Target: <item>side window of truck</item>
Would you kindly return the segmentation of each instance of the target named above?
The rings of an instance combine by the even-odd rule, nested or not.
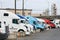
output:
[[[4,16],[9,16],[9,14],[8,13],[4,13]]]
[[[32,21],[34,22],[32,23],[36,25],[36,21]]]
[[[23,19],[22,21],[21,19],[21,23],[24,23]]]
[[[18,19],[12,19],[12,23],[16,24],[20,24],[18,22]]]
[[[0,29],[1,27],[1,21],[0,23]]]
[[[26,18],[29,19],[29,17]]]

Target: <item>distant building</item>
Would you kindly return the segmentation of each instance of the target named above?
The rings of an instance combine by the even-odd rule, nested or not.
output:
[[[45,12],[44,10],[42,15],[45,16],[49,16],[49,9],[45,9]]]
[[[30,15],[36,17],[44,16],[48,15],[48,12],[40,13],[32,13],[32,9],[24,9],[25,16]],[[6,9],[2,8],[4,9],[0,8],[0,10],[6,10],[10,12],[15,13],[15,9],[9,8],[4,8]],[[22,9],[16,9],[16,14],[23,15],[22,13]]]
[[[32,9],[24,9],[24,11],[25,17],[27,15],[31,15]],[[6,9],[2,8],[4,9],[0,8],[0,10],[6,10],[10,12],[15,13],[15,9],[7,8]],[[22,9],[16,9],[16,14],[18,14],[22,15]]]
[[[42,14],[38,13],[32,13],[31,16],[38,17],[42,16]]]
[[[46,15],[44,16],[49,16],[49,9],[46,9],[45,11]]]
[[[42,12],[44,13],[41,15],[46,16],[46,12]]]

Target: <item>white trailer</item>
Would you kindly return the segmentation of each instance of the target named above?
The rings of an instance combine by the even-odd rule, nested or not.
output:
[[[9,12],[5,10],[0,10],[0,15],[1,17],[0,18],[7,22],[7,23],[9,26],[9,31],[10,33],[15,32],[25,32],[25,34],[30,34],[30,32],[28,28],[25,24],[19,22],[20,20],[20,18],[16,15],[13,13]]]

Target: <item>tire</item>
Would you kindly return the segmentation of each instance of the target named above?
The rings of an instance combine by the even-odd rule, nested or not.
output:
[[[40,28],[40,32],[44,31],[44,29]]]
[[[59,25],[58,28],[60,28]]]
[[[48,26],[49,29],[52,29],[50,28],[52,27]]]
[[[20,32],[20,36],[23,37],[25,36],[25,31],[21,29],[17,32]]]

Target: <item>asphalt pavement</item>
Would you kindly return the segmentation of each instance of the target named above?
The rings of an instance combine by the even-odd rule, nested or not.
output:
[[[20,37],[19,40],[60,40],[60,29],[51,29],[48,31],[46,31],[35,33],[29,36],[24,37]]]

